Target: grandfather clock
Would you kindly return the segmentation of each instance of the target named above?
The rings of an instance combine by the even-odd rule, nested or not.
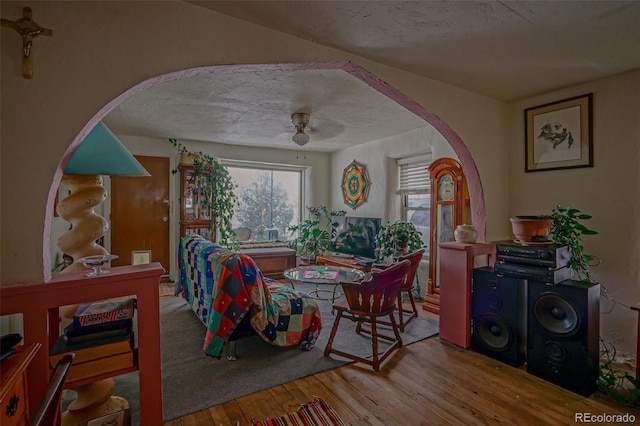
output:
[[[441,158],[431,163],[429,169],[431,184],[431,237],[429,247],[429,277],[423,309],[439,315],[440,297],[439,243],[454,241],[454,230],[458,225],[471,222],[469,195],[465,179],[459,162],[451,158]]]

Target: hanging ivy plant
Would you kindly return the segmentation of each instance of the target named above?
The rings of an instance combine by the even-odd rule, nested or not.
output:
[[[227,168],[214,157],[200,151],[191,151],[175,139],[169,139],[170,143],[177,149],[180,154],[189,154],[193,159],[194,172],[201,192],[201,206],[203,210],[210,209],[212,215],[211,234],[214,241],[220,245],[237,248],[236,235],[231,223],[238,201],[234,191],[237,186],[234,182]],[[176,174],[179,169],[174,169],[171,174]]]

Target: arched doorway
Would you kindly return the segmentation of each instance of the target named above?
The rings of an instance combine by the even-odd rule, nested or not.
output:
[[[88,132],[111,111],[127,99],[154,86],[178,79],[209,75],[254,72],[310,70],[342,70],[360,80],[433,126],[450,145],[458,157],[467,179],[471,201],[473,222],[478,230],[478,241],[484,241],[486,233],[484,195],[478,171],[471,154],[462,140],[448,124],[405,95],[360,66],[350,62],[321,62],[315,63],[240,65],[220,65],[183,70],[154,77],[135,86],[120,95],[100,110],[85,126],[68,148],[59,164],[50,188],[45,218],[43,245],[43,274],[45,281],[51,280],[50,261],[51,227],[50,225],[58,186],[67,163]]]

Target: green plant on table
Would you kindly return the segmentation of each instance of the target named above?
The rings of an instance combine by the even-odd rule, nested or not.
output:
[[[331,218],[333,216],[344,216],[347,211],[329,211],[323,204],[318,207],[311,207],[307,206],[308,218],[302,221],[297,225],[290,226],[286,229],[297,237],[289,242],[288,247],[296,249],[298,254],[311,260],[315,260],[316,257],[323,254],[332,247],[332,240],[333,224]]]
[[[385,258],[392,256],[394,257],[409,253],[424,247],[422,239],[422,233],[418,231],[414,224],[410,222],[400,221],[393,222],[382,225],[380,230],[375,239],[375,259],[376,263],[383,263]]]

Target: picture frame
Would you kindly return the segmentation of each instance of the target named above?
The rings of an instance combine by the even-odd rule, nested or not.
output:
[[[525,172],[565,169],[588,167],[593,167],[593,150],[592,113],[593,93],[582,95],[525,109],[524,113],[525,125]]]
[[[131,251],[131,265],[135,266],[136,265],[143,265],[151,263],[152,255],[152,250],[139,250],[137,251]]]

